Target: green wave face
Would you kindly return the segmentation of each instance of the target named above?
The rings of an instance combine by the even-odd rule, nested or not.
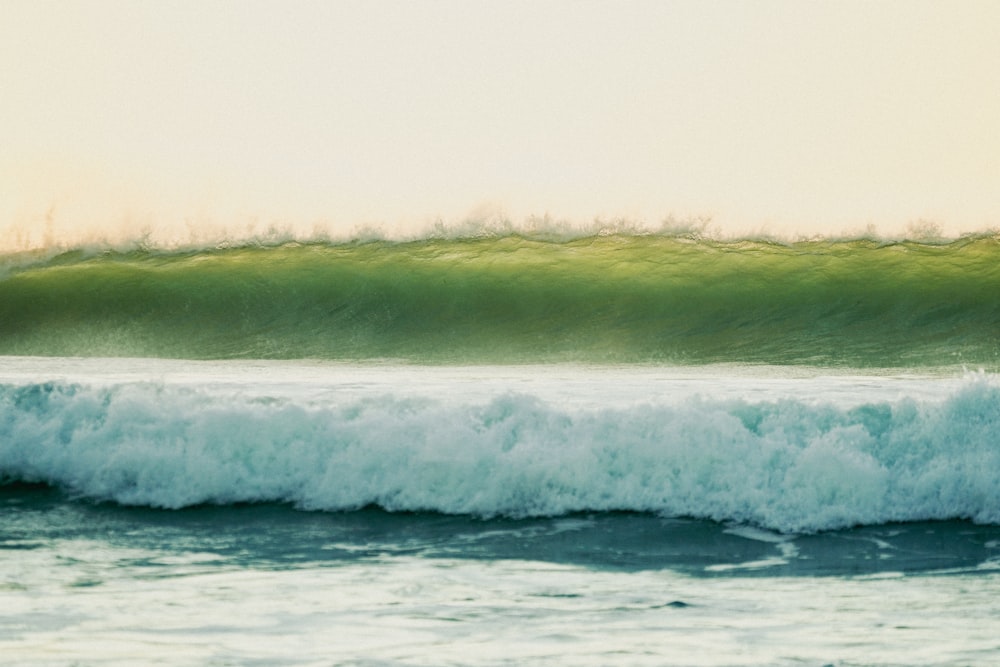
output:
[[[1000,359],[1000,245],[995,238],[964,239],[943,245],[813,242],[784,245],[748,241],[732,243],[647,236],[614,236],[551,242],[511,236],[496,239],[289,245],[177,253],[141,252],[88,257],[78,252],[9,273],[0,283],[0,354],[249,358],[400,359],[426,363],[578,362],[751,362],[871,367],[973,364],[994,368]]]

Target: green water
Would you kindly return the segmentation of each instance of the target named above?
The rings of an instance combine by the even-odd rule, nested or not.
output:
[[[737,362],[871,367],[969,364],[995,369],[1000,361],[1000,241],[993,237],[967,238],[944,244],[815,241],[790,244],[751,241],[727,242],[655,236],[616,236],[550,241],[513,236],[487,239],[398,242],[292,244],[179,252],[67,253],[33,264],[8,262],[6,277],[0,280],[0,355],[148,356],[190,358],[249,358],[398,359],[424,363],[476,363],[562,361],[609,363],[657,362],[682,363]]]

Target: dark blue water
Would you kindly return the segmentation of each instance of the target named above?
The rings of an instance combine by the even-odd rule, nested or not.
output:
[[[275,569],[329,565],[388,556],[411,555],[424,558],[521,559],[629,571],[667,569],[695,576],[837,576],[891,572],[915,573],[973,569],[993,563],[1000,567],[1000,526],[980,525],[962,521],[922,522],[879,525],[807,535],[789,535],[703,520],[664,517],[642,513],[585,513],[547,518],[489,520],[432,513],[392,513],[374,507],[352,512],[304,512],[282,504],[202,506],[180,510],[159,510],[73,500],[57,490],[43,485],[10,484],[0,487],[0,510],[5,518],[0,529],[0,551],[44,548],[51,541],[77,540],[160,552],[213,553],[225,564]]]

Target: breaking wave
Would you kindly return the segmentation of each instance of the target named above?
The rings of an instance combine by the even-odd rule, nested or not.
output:
[[[304,509],[346,511],[374,504],[393,511],[426,511],[483,516],[542,516],[584,511],[637,511],[747,523],[787,532],[806,532],[896,521],[961,518],[1000,524],[1000,387],[983,375],[970,379],[943,400],[904,399],[845,407],[789,399],[761,403],[693,397],[675,405],[563,409],[529,395],[507,394],[479,404],[457,405],[426,398],[403,398],[387,394],[332,405],[291,399],[228,395],[154,383],[135,383],[104,387],[59,383],[0,386],[0,480],[49,483],[86,498],[162,508],[177,508],[204,503],[287,502]]]
[[[988,235],[938,243],[821,240],[781,243],[760,240],[720,241],[693,235],[615,234],[553,240],[514,234],[477,238],[426,238],[409,242],[298,243],[180,251],[70,252],[47,258],[9,260],[0,283],[0,355],[137,356],[200,359],[248,358],[399,359],[421,363],[616,362],[708,363],[733,361],[872,367],[968,364],[994,369],[1000,360],[1000,239]]]

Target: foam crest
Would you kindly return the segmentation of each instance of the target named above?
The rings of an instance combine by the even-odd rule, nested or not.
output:
[[[0,479],[48,482],[87,498],[162,508],[179,508],[196,504],[279,501],[314,510],[351,510],[375,503],[390,510],[514,516],[560,515],[568,512],[630,510],[739,522],[784,532],[804,532],[894,521],[962,518],[1000,524],[1000,389],[985,378],[973,378],[943,401],[902,400],[847,408],[788,400],[759,403],[696,397],[676,405],[641,405],[612,409],[561,409],[528,395],[507,394],[474,406],[386,395],[331,404],[206,392],[189,388],[143,383],[101,387],[55,383],[0,387]]]

